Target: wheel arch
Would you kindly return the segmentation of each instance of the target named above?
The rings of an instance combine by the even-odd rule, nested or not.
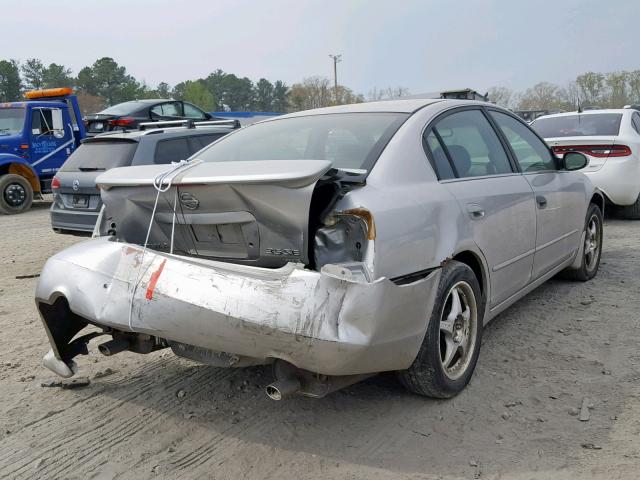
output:
[[[41,192],[41,188],[39,178],[36,172],[29,164],[19,157],[12,155],[2,155],[0,158],[0,175],[9,174],[13,174],[21,176],[27,180],[35,193]]]
[[[607,202],[604,195],[601,191],[597,190],[592,195],[590,199],[590,203],[594,203],[595,204],[600,208],[601,212],[604,216],[606,202]]]

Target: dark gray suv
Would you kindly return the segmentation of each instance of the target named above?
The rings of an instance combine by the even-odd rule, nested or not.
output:
[[[160,128],[128,132],[107,133],[84,140],[82,144],[69,158],[57,173],[52,182],[53,204],[50,211],[52,226],[55,232],[86,235],[92,232],[102,205],[100,194],[95,181],[97,176],[107,170],[118,167],[153,164],[166,164],[188,158],[196,152],[230,132],[234,129],[234,124],[227,126],[203,126]]]

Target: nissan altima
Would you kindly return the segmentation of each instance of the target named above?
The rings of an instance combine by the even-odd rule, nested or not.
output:
[[[176,355],[210,365],[229,367],[272,364],[276,380],[265,389],[274,400],[295,394],[319,397],[379,372],[394,371],[410,392],[438,398],[453,397],[468,384],[478,359],[484,325],[498,314],[557,273],[584,282],[597,274],[602,246],[604,197],[579,170],[588,164],[583,153],[568,151],[559,159],[533,130],[510,112],[488,103],[462,100],[407,99],[324,108],[286,115],[237,130],[180,164],[114,168],[97,177],[103,202],[97,237],[64,250],[48,259],[37,285],[36,302],[51,344],[43,365],[66,378],[77,372],[74,356],[87,352],[89,339],[106,336],[97,348],[106,356],[125,351],[144,353],[170,347]]]

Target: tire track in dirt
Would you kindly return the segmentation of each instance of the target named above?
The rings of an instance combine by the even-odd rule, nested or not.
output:
[[[114,446],[124,442],[138,432],[151,430],[161,421],[165,415],[170,415],[181,408],[181,404],[176,402],[174,391],[180,387],[188,387],[192,395],[196,395],[207,388],[210,382],[215,381],[224,376],[226,372],[218,370],[211,371],[205,368],[197,370],[193,373],[178,377],[172,382],[161,385],[163,388],[171,392],[154,400],[150,404],[145,406],[140,411],[128,412],[134,415],[118,416],[119,422],[108,421],[86,438],[80,438],[81,444],[73,446],[75,450],[59,459],[56,463],[57,469],[50,471],[42,471],[43,475],[53,478],[63,478],[71,470],[75,469],[78,463],[82,464],[84,470],[91,471],[91,467],[96,458],[99,459],[101,454],[110,450]],[[154,382],[139,394],[129,397],[121,402],[117,408],[120,409],[120,405],[134,403],[137,398],[143,397],[157,388],[158,384]],[[70,448],[68,444],[64,442],[65,450]],[[107,428],[103,428],[105,424],[109,424]]]
[[[149,370],[154,371],[160,369],[160,365],[154,365],[152,369],[142,367],[139,377],[146,379],[140,384],[135,384],[135,391],[127,392],[117,402],[112,402],[105,408],[105,389],[98,395],[91,398],[96,401],[82,404],[82,410],[92,412],[91,416],[82,416],[71,411],[66,411],[66,416],[73,418],[81,418],[77,433],[67,436],[67,429],[51,428],[46,424],[39,426],[44,430],[55,431],[59,432],[58,436],[48,440],[46,449],[40,453],[39,458],[63,448],[67,453],[56,456],[56,462],[49,464],[44,463],[39,473],[45,477],[54,478],[68,467],[67,458],[72,463],[92,453],[104,450],[104,448],[93,448],[97,446],[109,446],[122,438],[126,438],[128,432],[138,430],[142,421],[147,418],[140,419],[140,411],[133,416],[113,415],[112,414],[128,410],[121,407],[136,402],[136,399],[145,398],[147,394],[158,388],[158,382],[146,374]],[[142,411],[150,410],[158,415],[162,415],[169,404],[176,401],[171,395],[158,398],[159,402],[148,407],[143,407]],[[176,377],[174,381],[162,385],[164,389],[174,389],[179,385],[186,382],[199,373],[204,377],[209,372],[196,370],[192,373]],[[12,471],[0,470],[0,475],[16,475],[35,462],[31,461],[24,464]],[[61,464],[60,469],[51,472],[47,469]],[[19,456],[24,452],[18,451],[13,454]],[[104,438],[111,438],[105,443]],[[113,435],[119,431],[121,435]],[[112,400],[111,395],[106,398]],[[112,417],[118,420],[113,422]]]

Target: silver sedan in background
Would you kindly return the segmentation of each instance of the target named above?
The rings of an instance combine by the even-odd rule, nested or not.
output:
[[[271,399],[296,393],[317,397],[381,371],[395,371],[409,391],[444,399],[459,393],[470,380],[478,358],[484,324],[558,272],[581,281],[592,279],[598,271],[602,241],[604,197],[578,169],[586,166],[586,156],[572,151],[558,159],[528,125],[508,111],[480,101],[408,99],[325,108],[282,116],[233,132],[181,165],[114,168],[96,179],[106,207],[100,221],[102,236],[60,252],[46,262],[35,297],[53,349],[45,356],[45,366],[65,377],[75,373],[74,355],[86,352],[88,340],[98,333],[73,338],[90,323],[112,338],[98,347],[106,356],[125,350],[145,353],[169,346],[177,355],[211,365],[233,367],[273,363],[277,381],[266,388]]]

